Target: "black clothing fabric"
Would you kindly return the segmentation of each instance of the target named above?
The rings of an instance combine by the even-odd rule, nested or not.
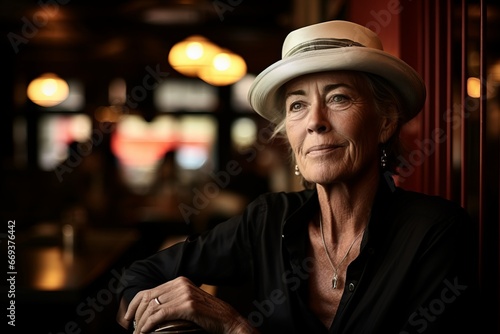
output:
[[[307,257],[307,222],[320,211],[316,189],[297,192],[264,194],[248,205],[244,213],[218,225],[206,233],[191,237],[146,259],[134,262],[125,273],[127,284],[122,295],[128,303],[138,291],[154,287],[178,276],[186,276],[197,284],[232,285],[250,280],[254,289],[252,311],[245,315],[250,323],[264,333],[450,333],[480,327],[476,315],[480,306],[477,282],[477,228],[468,215],[459,205],[441,198],[403,190],[382,179],[376,195],[369,224],[362,240],[360,254],[348,267],[345,286],[338,310],[331,328],[326,328],[308,308],[307,297],[308,274],[315,265],[315,259]]]

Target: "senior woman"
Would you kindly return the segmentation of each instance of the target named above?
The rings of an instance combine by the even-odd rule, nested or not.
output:
[[[462,208],[450,201],[400,189],[391,182],[400,150],[399,135],[401,127],[420,112],[425,99],[425,89],[422,79],[409,65],[384,51],[376,34],[362,26],[347,21],[329,21],[295,30],[288,35],[283,46],[283,58],[262,72],[250,88],[249,101],[256,112],[276,125],[276,133],[286,135],[296,163],[295,174],[304,179],[306,188],[298,192],[264,194],[248,205],[243,213],[220,224],[203,234],[190,236],[187,240],[132,264],[124,274],[125,285],[121,297],[127,311],[119,312],[119,322],[127,328],[134,321],[137,333],[152,331],[167,320],[186,319],[212,333],[443,333],[479,325],[474,312],[478,307],[476,228]],[[236,285],[249,281],[253,287],[253,311],[240,315],[232,306],[199,288],[202,283],[217,285]]]

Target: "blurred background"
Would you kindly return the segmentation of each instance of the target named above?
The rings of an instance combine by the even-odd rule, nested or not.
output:
[[[496,1],[295,0],[291,1],[237,0],[95,0],[5,1],[0,1],[1,53],[1,182],[2,254],[8,254],[7,243],[9,236],[15,235],[15,260],[5,274],[16,279],[1,283],[7,306],[15,300],[15,330],[61,333],[120,333],[114,319],[121,268],[193,233],[203,232],[242,210],[247,203],[263,192],[300,190],[300,180],[294,175],[286,145],[278,140],[269,141],[272,126],[252,111],[246,100],[247,89],[256,75],[281,57],[282,42],[288,32],[302,26],[332,19],[346,19],[365,25],[379,34],[386,50],[404,59],[422,74],[429,90],[425,110],[402,131],[410,152],[401,162],[404,167],[396,181],[401,187],[446,197],[463,205],[477,223],[481,247],[480,277],[492,306],[486,318],[498,329],[499,200],[500,118],[498,89],[500,82],[500,6]],[[211,290],[237,304],[239,290],[216,290]]]

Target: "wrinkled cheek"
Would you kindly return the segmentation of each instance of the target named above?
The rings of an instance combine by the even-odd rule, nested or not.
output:
[[[346,158],[348,159],[347,163],[353,168],[360,164],[363,159],[364,155],[366,152],[366,143],[362,140],[360,141],[351,141],[347,152],[347,156]]]
[[[353,151],[352,157],[353,167],[358,166],[369,164],[371,162],[377,157],[378,152],[377,145],[378,145],[376,139],[371,142],[363,142],[357,145],[354,152]]]
[[[296,136],[291,136],[293,137],[288,136],[288,141],[294,155],[300,155],[303,150],[303,145],[304,141],[303,138],[300,138]],[[287,130],[287,133],[294,133],[292,132],[288,132],[288,128]],[[293,131],[293,129],[290,130]]]

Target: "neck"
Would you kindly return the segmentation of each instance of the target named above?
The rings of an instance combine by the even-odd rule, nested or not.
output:
[[[320,212],[323,223],[324,232],[328,239],[335,243],[340,239],[351,240],[362,231],[365,229],[368,223],[377,188],[379,184],[379,177],[378,173],[367,174],[353,182],[341,182],[325,185],[317,185],[318,194],[320,206]]]

